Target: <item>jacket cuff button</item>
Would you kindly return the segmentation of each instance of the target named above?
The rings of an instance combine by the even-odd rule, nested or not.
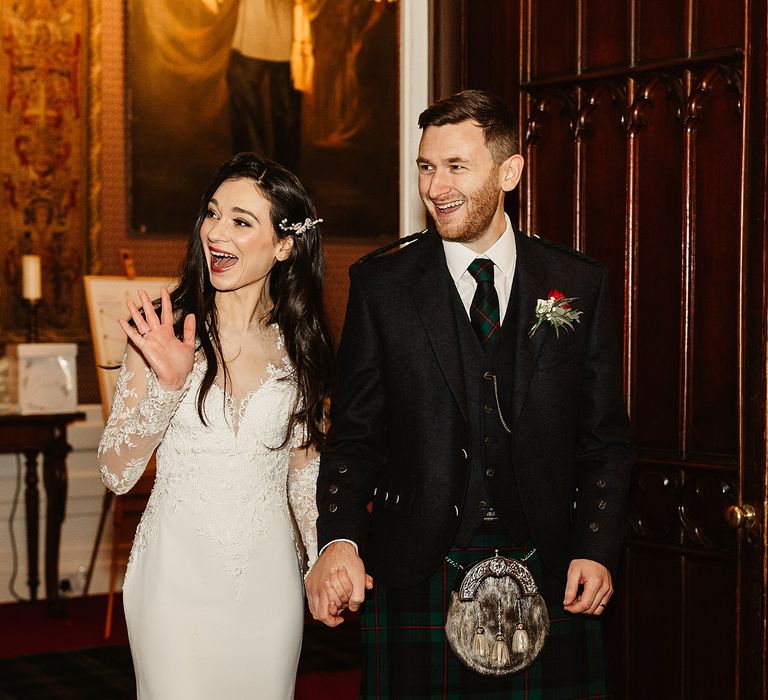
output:
[[[598,504],[598,508],[601,510],[605,510],[607,503],[605,500],[601,500]]]
[[[597,523],[593,522],[589,525],[589,529],[594,533],[598,532],[600,528],[600,527]]]
[[[606,485],[605,481],[601,478],[597,480],[596,485],[599,488],[603,489]]]
[[[348,471],[348,467],[345,465],[340,465],[338,468],[338,473],[343,474],[347,472]]]

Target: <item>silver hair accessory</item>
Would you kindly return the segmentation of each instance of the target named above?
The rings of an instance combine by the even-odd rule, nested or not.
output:
[[[288,224],[286,219],[282,220],[279,225],[280,229],[287,232],[292,232],[294,236],[300,236],[306,231],[315,227],[319,223],[323,222],[322,218],[314,219],[307,218],[301,223]]]

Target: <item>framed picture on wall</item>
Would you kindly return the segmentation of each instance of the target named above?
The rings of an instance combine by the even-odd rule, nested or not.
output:
[[[354,0],[127,0],[127,66],[131,186],[130,225],[135,232],[154,234],[187,234],[192,226],[202,192],[216,167],[233,153],[249,149],[281,163],[298,175],[315,201],[327,235],[334,237],[395,237],[398,231],[398,3]]]
[[[176,279],[160,277],[135,277],[87,275],[83,277],[87,304],[102,406],[105,419],[108,417],[126,344],[126,337],[118,322],[118,318],[129,318],[126,302],[131,299],[140,307],[138,291],[144,288],[152,299],[159,298],[162,286],[172,290],[176,283]]]

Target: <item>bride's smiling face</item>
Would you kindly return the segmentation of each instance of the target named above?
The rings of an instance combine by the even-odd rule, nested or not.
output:
[[[209,201],[206,217],[200,229],[200,234],[207,263],[210,281],[217,291],[229,291],[243,288],[266,280],[275,263],[286,259],[290,253],[293,241],[290,236],[280,240],[275,234],[271,219],[271,205],[254,182],[248,179],[224,180]]]

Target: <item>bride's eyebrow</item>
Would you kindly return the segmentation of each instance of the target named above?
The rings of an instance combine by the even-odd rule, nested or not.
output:
[[[232,208],[233,212],[245,214],[249,216],[253,219],[258,222],[259,220],[257,216],[248,210],[236,206]]]

